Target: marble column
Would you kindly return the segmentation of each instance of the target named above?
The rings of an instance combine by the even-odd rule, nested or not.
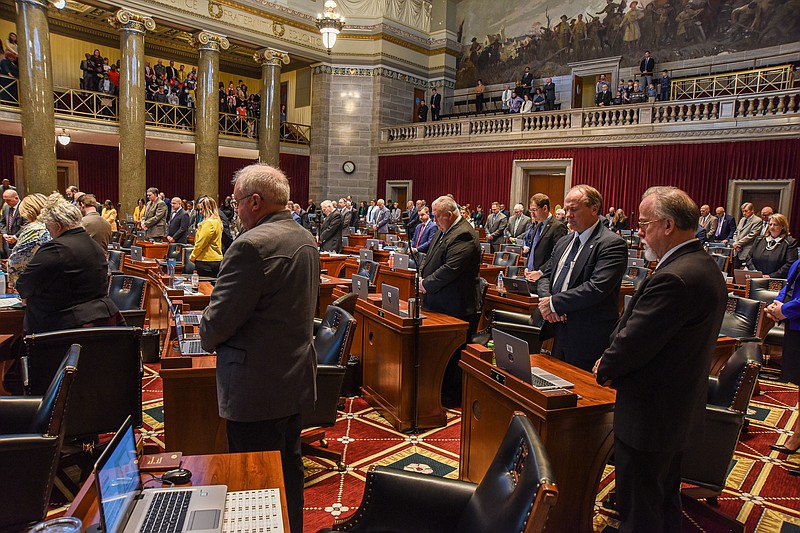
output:
[[[120,142],[119,147],[119,198],[121,205],[121,214],[132,214],[137,204],[137,199],[145,197],[146,185],[146,166],[145,133],[146,124],[144,62],[145,57],[144,38],[146,30],[155,30],[155,23],[151,16],[123,9],[118,11],[110,23],[120,30],[121,71],[118,105]]]
[[[23,156],[23,177],[16,185],[21,195],[38,192],[48,194],[57,189],[57,180],[55,140],[54,100],[49,27],[47,16],[48,2],[44,0],[16,0],[17,11],[16,32],[18,37],[19,89],[21,113]]]
[[[288,64],[290,60],[288,53],[265,47],[254,54],[254,60],[262,65],[262,82],[259,127],[259,160],[277,168],[280,166],[280,142],[281,138],[280,115],[280,90],[281,64]]]
[[[220,51],[229,48],[229,42],[225,36],[205,31],[200,31],[192,36],[192,43],[199,51],[197,95],[195,122],[195,185],[194,196],[207,195],[213,198],[218,198],[219,190],[219,110],[218,99],[219,59]]]

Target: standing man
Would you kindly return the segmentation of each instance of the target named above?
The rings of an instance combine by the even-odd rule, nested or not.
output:
[[[770,217],[774,214],[773,208],[769,206],[762,207],[761,213],[762,227],[758,229],[756,236],[764,236],[768,233],[769,221]]]
[[[502,92],[501,99],[502,104],[501,104],[503,112],[507,114],[510,112],[510,108],[513,92],[510,85],[506,85],[504,91]]]
[[[326,251],[340,253],[342,246],[342,217],[340,212],[336,210],[330,200],[324,200],[321,204],[321,208],[325,218],[320,228],[318,241],[320,251]]]
[[[640,82],[643,87],[647,88],[653,80],[653,75],[655,67],[655,63],[654,59],[650,55],[650,50],[644,52],[644,56],[640,64]]]
[[[608,86],[606,83],[602,83],[601,87],[601,91],[597,93],[595,101],[597,106],[607,106],[611,105],[612,100],[612,96]]]
[[[97,242],[107,259],[108,256],[108,246],[111,240],[113,232],[110,223],[107,221],[97,212],[96,207],[97,202],[95,196],[91,194],[86,194],[81,197],[79,205],[82,215],[81,224],[91,238]]]
[[[714,236],[711,240],[727,244],[733,237],[736,226],[735,221],[731,215],[726,214],[724,207],[717,207],[715,211],[716,215],[714,230]]]
[[[524,70],[524,74],[520,80],[520,84],[522,93],[518,92],[518,95],[521,99],[526,94],[530,96],[533,83],[533,75],[530,71],[530,69],[527,65]]]
[[[700,215],[698,221],[698,225],[704,228],[707,235],[713,235],[715,228],[714,221],[715,223],[715,218],[711,215],[710,210],[710,206],[706,204],[700,207]]]
[[[217,354],[216,374],[219,415],[227,420],[227,437],[230,452],[280,450],[291,531],[303,531],[303,468],[300,437],[302,412],[313,407],[316,395],[316,358],[313,346],[313,322],[320,280],[319,257],[313,237],[292,219],[291,212],[285,209],[289,196],[289,182],[282,172],[267,165],[255,164],[241,169],[234,178],[233,200],[245,231],[233,243],[224,257],[217,282],[201,321],[200,332],[203,349]]]
[[[645,192],[640,205],[639,235],[646,246],[645,258],[658,263],[652,275],[645,280],[633,296],[613,334],[613,341],[593,368],[597,383],[617,389],[614,422],[614,445],[617,488],[617,504],[622,522],[619,532],[650,531],[679,532],[681,528],[680,469],[683,451],[688,447],[689,436],[701,430],[705,414],[709,364],[723,318],[727,297],[726,287],[717,266],[694,237],[698,215],[697,206],[685,192],[674,187],[652,187]]]
[[[441,95],[438,93],[436,88],[432,88],[432,93],[430,102],[430,106],[432,121],[437,121],[440,119],[441,103]]]
[[[375,238],[381,239],[385,239],[386,234],[389,232],[389,225],[391,222],[391,212],[386,206],[384,199],[378,199],[376,208],[373,212],[374,219],[373,228],[375,234]]]
[[[542,277],[544,271],[550,268],[551,255],[556,242],[567,234],[567,225],[555,218],[550,211],[550,200],[548,196],[542,193],[537,193],[531,197],[529,207],[532,215],[537,223],[532,226],[523,241],[523,252],[528,254],[524,277],[531,282],[535,282]]]
[[[429,210],[427,206],[422,206],[419,211],[419,216],[420,222],[416,227],[411,242],[412,251],[414,254],[421,253],[427,253],[430,245],[437,231],[437,227],[435,223],[430,220]]]
[[[407,201],[406,218],[405,224],[406,230],[407,235],[414,235],[415,229],[420,223],[420,218],[418,208],[412,200]]]
[[[545,99],[545,110],[550,111],[555,109],[555,102],[556,98],[555,91],[555,86],[550,77],[548,77],[544,86],[543,87],[543,91]]]
[[[508,223],[508,218],[500,210],[499,202],[493,202],[491,205],[491,213],[486,220],[485,229],[486,238],[490,245],[492,253],[499,251],[499,247],[502,242],[504,233]],[[436,213],[434,209],[434,217]]]
[[[734,260],[734,268],[740,268],[749,253],[756,236],[757,236],[762,228],[762,219],[754,214],[754,207],[752,203],[746,202],[741,205],[742,217],[739,222],[733,236],[733,246],[735,251]]]
[[[517,239],[522,239],[528,232],[531,225],[531,218],[525,215],[524,214],[522,204],[517,203],[513,208],[513,215],[508,219],[508,224],[505,230],[505,236],[509,242],[516,244]]]
[[[417,115],[418,122],[427,122],[428,114],[428,108],[424,99],[421,100],[418,108]]]
[[[155,240],[160,240],[166,235],[166,227],[167,207],[163,200],[159,199],[159,192],[157,188],[152,187],[147,190],[147,197],[149,201],[146,207],[139,226],[145,231],[145,238]]]
[[[0,232],[3,236],[2,249],[2,257],[7,259],[17,242],[17,235],[23,226],[27,224],[27,220],[19,213],[19,207],[20,199],[15,189],[7,189],[2,195],[4,203],[2,207],[2,216],[0,219]]]
[[[182,198],[174,196],[171,200],[172,213],[170,217],[167,233],[167,241],[171,243],[187,244],[189,222],[189,214],[183,208]]]
[[[600,223],[599,213],[602,208],[602,195],[595,189],[587,185],[578,185],[571,189],[565,199],[566,218],[573,232],[572,237],[559,239],[554,248],[551,263],[538,282],[537,291],[540,297],[539,308],[545,323],[541,333],[543,339],[554,337],[553,356],[590,372],[595,362],[609,345],[609,337],[619,317],[619,294],[621,281],[627,266],[627,247],[625,241]]]
[[[345,231],[349,231],[352,221],[352,213],[351,209],[347,205],[347,200],[344,198],[340,198],[338,202],[339,211],[342,217],[342,224],[341,231],[344,236]]]

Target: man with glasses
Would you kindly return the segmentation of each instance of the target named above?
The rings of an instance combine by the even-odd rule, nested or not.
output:
[[[529,254],[526,261],[525,278],[531,282],[536,282],[550,266],[552,252],[556,243],[567,234],[567,226],[555,218],[550,211],[550,200],[548,196],[542,193],[536,193],[530,199],[529,207],[535,221],[523,240],[523,253]]]
[[[682,523],[680,473],[683,450],[688,449],[689,437],[703,430],[707,392],[708,370],[727,302],[726,286],[716,264],[694,237],[698,224],[699,210],[687,193],[674,187],[652,187],[645,192],[640,205],[639,235],[646,247],[646,259],[658,262],[653,274],[643,282],[632,298],[614,331],[612,343],[593,368],[598,383],[615,388],[614,442],[617,505],[622,522],[619,532],[648,531],[680,532]]]
[[[313,236],[295,222],[285,206],[289,198],[289,182],[281,171],[267,165],[255,164],[244,168],[235,174],[233,196],[238,216],[245,230],[233,243],[223,259],[215,287],[201,321],[200,332],[203,349],[217,354],[216,374],[219,415],[226,419],[229,452],[280,450],[286,490],[290,527],[292,531],[302,531],[303,471],[300,436],[302,411],[313,408],[316,395],[315,369],[316,363],[312,332],[320,279],[319,257]]]
[[[554,247],[552,258],[537,285],[537,291],[540,297],[539,310],[545,322],[541,334],[543,339],[554,338],[552,355],[589,372],[597,359],[609,345],[609,337],[619,317],[619,295],[621,281],[627,266],[627,247],[624,240],[600,223],[600,211],[602,207],[602,195],[595,189],[587,185],[579,185],[572,188],[566,196],[564,206],[567,221],[574,232],[571,237],[558,240]]]

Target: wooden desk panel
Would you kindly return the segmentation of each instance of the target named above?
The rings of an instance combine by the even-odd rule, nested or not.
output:
[[[354,234],[352,233],[348,235],[349,246],[359,249],[364,248],[367,240],[370,236],[363,234]]]
[[[334,277],[327,275],[322,275],[319,290],[319,294],[316,318],[322,318],[328,307],[336,298],[333,295],[333,290],[338,287],[343,288],[346,292],[350,292],[352,284],[352,279],[347,279]]]
[[[717,340],[716,346],[712,355],[711,365],[709,374],[715,376],[719,374],[723,366],[734,352],[738,346],[738,342],[737,339],[725,336],[720,336]]]
[[[491,285],[496,285],[499,272],[505,272],[505,267],[486,264],[482,264],[480,268],[480,276],[487,280]]]
[[[460,473],[461,479],[477,483],[482,480],[503,438],[514,411],[523,411],[535,425],[546,448],[555,473],[555,482],[559,491],[558,503],[550,512],[547,531],[569,531],[591,533],[594,504],[598,486],[613,445],[613,415],[615,391],[597,385],[592,375],[557,359],[537,354],[531,355],[531,362],[574,383],[574,392],[580,396],[573,407],[547,407],[550,393],[544,394],[490,364],[492,351],[477,345],[470,345],[462,353],[460,365],[464,371],[463,380]],[[493,370],[506,377],[506,384],[502,385],[490,377]]]
[[[320,269],[328,270],[327,276],[335,277],[339,275],[344,262],[349,256],[342,254],[336,254],[320,253]]]
[[[535,296],[527,296],[504,292],[502,293],[498,291],[495,284],[488,287],[481,315],[478,326],[478,331],[482,331],[491,325],[492,317],[492,313],[495,309],[531,315],[538,306],[539,299]]]
[[[400,300],[406,301],[410,298],[414,297],[416,293],[414,285],[415,274],[415,270],[403,269],[392,270],[386,265],[382,265],[376,277],[376,282],[377,292],[380,292],[383,283],[399,288]]]
[[[222,484],[227,485],[229,492],[270,488],[279,488],[282,507],[282,514],[285,531],[289,532],[288,509],[286,501],[285,487],[279,451],[263,452],[238,453],[211,455],[184,455],[182,459],[182,467],[189,469],[192,473],[192,479],[189,485],[209,485]],[[93,474],[91,473],[65,515],[78,517],[82,520],[84,528],[99,522],[99,512]]]
[[[156,242],[156,243],[145,240],[136,239],[135,245],[142,247],[142,253],[143,257],[158,259],[165,259],[167,255],[169,246],[169,242]]]

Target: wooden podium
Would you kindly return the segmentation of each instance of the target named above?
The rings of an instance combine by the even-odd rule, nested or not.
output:
[[[558,502],[549,515],[547,531],[591,532],[593,512],[598,486],[613,445],[613,418],[615,391],[598,386],[591,374],[549,356],[537,354],[531,355],[531,363],[574,383],[576,387],[571,391],[540,392],[492,364],[493,351],[485,347],[471,344],[462,353],[460,364],[463,371],[460,478],[477,484],[482,480],[504,436],[509,421],[515,410],[525,413],[537,429],[549,455],[555,474],[555,482],[559,492]]]

